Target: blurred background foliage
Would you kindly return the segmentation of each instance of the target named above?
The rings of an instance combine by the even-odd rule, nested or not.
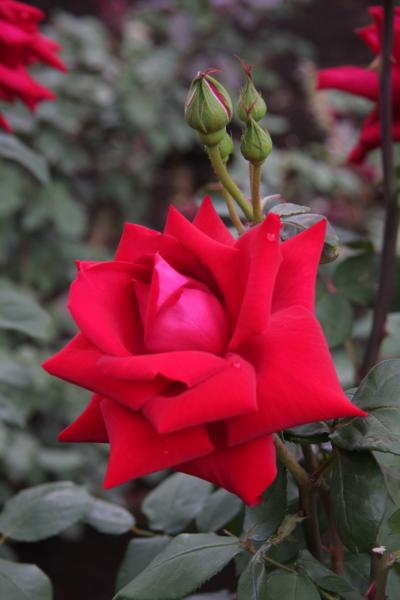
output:
[[[57,102],[42,104],[34,116],[21,106],[1,106],[18,139],[2,134],[0,141],[4,157],[0,162],[1,197],[0,208],[0,502],[29,485],[67,479],[86,484],[99,497],[107,455],[101,446],[65,447],[57,443],[57,432],[79,413],[88,395],[81,390],[52,379],[40,370],[40,363],[70,337],[75,330],[66,308],[68,286],[74,276],[74,258],[103,260],[111,257],[125,219],[161,228],[170,201],[191,218],[204,192],[209,192],[225,214],[206,158],[183,118],[183,105],[190,80],[198,70],[211,67],[222,69],[221,79],[237,100],[242,74],[235,54],[254,64],[257,85],[262,88],[269,107],[266,123],[276,145],[264,171],[264,195],[280,193],[286,201],[308,206],[312,211],[327,214],[343,245],[339,260],[321,268],[316,311],[332,348],[343,384],[354,385],[354,367],[367,334],[375,295],[377,259],[381,229],[381,197],[374,184],[380,180],[379,156],[372,156],[367,165],[357,168],[346,166],[346,157],[368,105],[343,94],[314,92],[315,68],[345,63],[368,64],[370,57],[352,31],[368,21],[365,0],[340,0],[332,4],[322,0],[150,0],[138,2],[100,0],[90,2],[33,2],[48,11],[47,33],[63,45],[63,59],[70,71],[66,76],[48,69],[37,69],[37,77],[57,94]],[[14,550],[26,560],[34,555],[55,582],[57,600],[87,598],[83,584],[73,586],[52,562],[53,542],[43,542],[34,551],[17,544]],[[163,477],[156,475],[107,493],[107,498],[129,506],[143,520],[138,508],[145,493]],[[100,574],[99,562],[93,561],[91,585],[98,585],[97,600],[111,598],[116,567],[126,541],[115,544],[115,564]],[[74,540],[81,540],[80,552],[100,552],[102,538],[81,529],[69,530],[57,551],[72,559]],[[400,354],[400,288],[392,307],[383,353],[386,358]],[[245,180],[245,164],[237,157],[230,166],[237,181]],[[236,141],[240,136],[239,121],[232,128]]]

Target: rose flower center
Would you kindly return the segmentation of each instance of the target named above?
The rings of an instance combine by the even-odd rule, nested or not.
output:
[[[141,273],[135,279],[134,286],[143,326],[145,350],[149,352],[162,352],[188,350],[196,350],[205,351],[216,354],[222,354],[226,347],[228,336],[228,321],[223,306],[207,286],[190,277],[181,274],[160,256],[156,254],[152,268],[144,266]]]

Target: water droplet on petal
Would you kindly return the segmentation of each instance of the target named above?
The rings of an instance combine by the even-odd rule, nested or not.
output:
[[[275,241],[276,237],[277,236],[273,233],[267,233],[266,238],[267,236],[267,240],[271,242]]]
[[[237,369],[241,367],[241,363],[239,362],[234,362],[232,366]]]

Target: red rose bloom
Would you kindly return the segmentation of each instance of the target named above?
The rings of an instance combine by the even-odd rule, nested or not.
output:
[[[271,433],[311,421],[365,414],[348,401],[341,388],[323,335],[313,313],[315,280],[325,232],[325,220],[284,243],[279,242],[280,219],[274,214],[235,241],[216,213],[210,200],[206,198],[192,224],[172,207],[163,233],[127,223],[114,261],[108,262],[78,262],[78,276],[71,288],[69,308],[81,332],[69,344],[43,365],[47,372],[94,391],[91,401],[81,416],[60,435],[60,440],[72,442],[110,442],[111,450],[105,486],[109,487],[167,467],[206,479],[237,494],[248,504],[257,504],[265,488],[275,479],[276,467]]]
[[[45,63],[64,72],[66,68],[56,54],[61,49],[57,43],[41,34],[38,29],[38,24],[44,17],[44,13],[35,7],[11,0],[0,0],[0,99],[10,103],[18,99],[22,100],[32,111],[42,100],[51,100],[55,98],[54,94],[31,78],[26,69],[29,65],[39,62]],[[10,131],[10,126],[0,113],[0,127]]]
[[[372,69],[365,69],[355,66],[341,66],[343,67],[330,68],[319,71],[317,82],[318,89],[337,89],[372,100],[376,105],[363,124],[359,140],[349,156],[349,161],[355,163],[362,163],[369,151],[381,145],[381,136],[379,118],[379,75],[377,71]],[[393,122],[393,140],[400,141],[400,6],[395,9],[392,78]],[[384,14],[382,7],[370,7],[369,12],[374,20],[374,24],[358,29],[357,33],[369,47],[375,55],[379,56],[381,51],[381,34]]]

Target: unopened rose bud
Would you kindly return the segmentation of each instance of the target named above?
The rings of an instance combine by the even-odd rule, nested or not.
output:
[[[272,141],[268,132],[261,128],[259,124],[254,119],[250,119],[243,134],[240,147],[242,155],[253,165],[257,166],[263,163],[272,151]]]
[[[226,130],[224,136],[221,141],[218,145],[219,152],[223,162],[227,162],[229,158],[229,157],[234,151],[234,146],[233,141],[231,136]]]
[[[231,120],[232,116],[232,103],[228,93],[222,85],[208,73],[215,71],[210,70],[203,72],[199,72],[192,82],[185,105],[185,119],[189,126],[196,130],[200,135],[200,139],[205,145],[210,146],[217,145],[223,138],[225,134],[225,128]]]
[[[267,107],[265,101],[255,87],[253,77],[251,71],[251,67],[241,60],[241,63],[247,75],[247,80],[244,86],[241,90],[238,105],[238,116],[243,122],[248,123],[251,118],[258,122],[264,117],[267,111]]]

